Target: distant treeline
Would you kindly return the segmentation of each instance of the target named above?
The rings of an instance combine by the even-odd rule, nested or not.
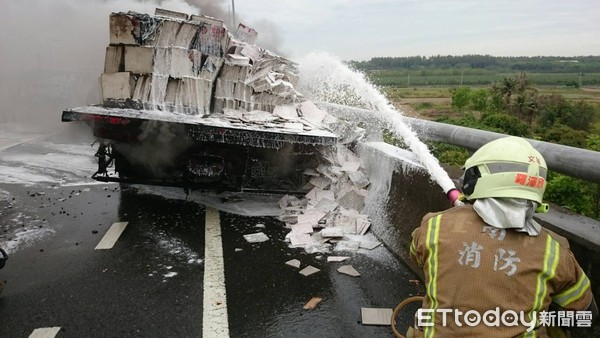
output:
[[[527,57],[500,57],[488,55],[481,55],[445,56],[439,55],[427,57],[423,56],[403,57],[375,57],[368,61],[350,61],[349,63],[356,68],[364,71],[385,70],[408,70],[429,69],[433,68],[440,69],[485,69],[497,72],[524,72],[547,73],[596,73],[600,72],[600,56],[587,56],[567,57],[549,56]]]

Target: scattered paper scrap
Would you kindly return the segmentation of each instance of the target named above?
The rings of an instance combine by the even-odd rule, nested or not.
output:
[[[315,273],[320,271],[320,269],[314,267],[309,265],[300,271],[299,273],[305,276],[308,276]]]
[[[289,195],[284,195],[279,201],[278,203],[281,209],[282,208],[283,209],[289,206],[299,206],[301,203],[299,199],[297,197]]]
[[[311,235],[311,241],[316,244],[317,243],[324,244],[331,240],[331,238],[326,238],[321,235],[320,232],[316,232]]]
[[[307,305],[304,305],[303,309],[308,310],[314,309],[322,300],[322,298],[320,297],[314,297],[305,304]]]
[[[235,252],[239,252],[244,250],[241,248],[235,248]]]
[[[323,198],[319,200],[318,201],[314,208],[321,211],[325,212],[329,212],[333,211],[338,207],[338,203],[333,200],[327,198]]]
[[[341,169],[342,171],[353,172],[357,172],[361,164],[360,161],[349,161],[345,163],[344,163]]]
[[[305,223],[307,222],[300,223],[299,221],[299,223],[291,225],[292,231],[299,234],[309,234],[313,232],[313,227],[311,223]]]
[[[331,180],[335,179],[331,172],[332,166],[322,163],[316,167],[316,171],[323,175]],[[321,155],[326,159],[332,164],[333,164],[332,160],[327,158],[328,154],[325,153]]]
[[[362,322],[363,325],[378,325],[387,326],[391,325],[391,318],[393,314],[393,310],[389,308],[361,308],[361,312]]]
[[[370,184],[370,183],[368,179],[364,173],[360,171],[355,171],[357,172],[349,172],[348,176],[352,183],[358,188],[364,188]]]
[[[309,182],[310,183],[314,185],[316,187],[320,189],[324,189],[328,187],[331,183],[332,182],[328,179],[323,177],[312,177]]]
[[[313,187],[305,196],[309,201],[316,201],[314,202],[316,205],[317,192],[318,190],[322,190],[317,187]]]
[[[353,252],[358,250],[360,246],[360,242],[356,241],[340,241],[336,244],[335,251],[351,251]]]
[[[356,222],[356,230],[357,234],[362,235],[364,235],[367,231],[369,228],[371,224],[367,219],[358,219],[357,217]]]
[[[282,118],[286,120],[291,120],[298,119],[298,115],[296,109],[296,107],[292,105],[279,105],[274,108],[273,114]]]
[[[264,242],[269,240],[269,237],[263,233],[261,232],[257,232],[259,233],[247,234],[242,236],[250,243],[255,243]]]
[[[341,262],[349,258],[349,256],[328,256],[327,259],[328,262]]]
[[[354,187],[340,192],[337,201],[340,205],[346,208],[355,210],[360,211],[363,209],[365,202],[365,198],[368,194],[368,191],[364,189],[358,189]]]
[[[343,229],[342,229],[339,227],[328,227],[321,230],[321,236],[329,238],[334,237],[343,237]]]
[[[315,169],[311,168],[308,168],[304,170],[303,174],[309,176],[319,176],[319,174]]]
[[[345,265],[337,269],[338,272],[344,274],[351,276],[356,277],[360,276],[360,273],[354,269],[351,265]]]
[[[302,131],[304,127],[305,126],[301,123],[284,123],[284,127],[285,129],[298,130]]]
[[[335,200],[335,195],[333,191],[331,190],[317,190],[316,193],[316,202],[320,202],[321,200],[326,199],[333,201]]]
[[[311,210],[302,215],[298,215],[298,219],[297,222],[299,223],[318,224],[318,223],[326,214],[326,212],[314,209],[311,209]]]
[[[258,110],[254,110],[249,112],[243,113],[243,118],[250,122],[264,122],[277,120],[278,117],[271,114],[271,113],[263,111]]]
[[[380,245],[382,243],[375,241],[361,241],[359,247],[362,248],[369,250],[372,250]]]
[[[297,268],[300,268],[301,262],[297,259],[293,259],[288,261],[284,264]]]
[[[254,226],[257,228],[263,228],[267,227],[263,224],[259,223]]]
[[[289,238],[292,246],[297,246],[309,244],[311,242],[311,238],[310,234],[302,233],[297,233],[293,231],[289,233]]]
[[[321,123],[321,122],[327,114],[327,113],[317,108],[315,104],[309,101],[306,101],[302,103],[301,107],[302,117],[306,120],[312,123],[317,124]]]

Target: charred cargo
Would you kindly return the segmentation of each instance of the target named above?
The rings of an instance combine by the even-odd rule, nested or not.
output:
[[[223,190],[247,190],[303,191],[306,182],[302,172],[318,164],[318,156],[324,149],[355,140],[358,134],[348,125],[318,108],[295,89],[298,76],[297,66],[294,62],[255,45],[257,33],[242,23],[232,35],[221,20],[201,15],[192,15],[157,9],[154,15],[131,12],[110,14],[110,43],[106,50],[105,67],[101,78],[102,104],[68,109],[62,112],[62,122],[83,121],[89,124],[98,140],[98,170],[93,176],[96,180],[179,186],[190,189]]]

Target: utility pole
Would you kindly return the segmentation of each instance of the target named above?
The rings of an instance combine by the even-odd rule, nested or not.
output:
[[[236,28],[235,25],[236,21],[235,14],[235,0],[232,0],[232,25],[231,29],[232,31]]]

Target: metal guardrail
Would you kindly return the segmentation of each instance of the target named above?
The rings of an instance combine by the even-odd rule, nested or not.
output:
[[[570,176],[593,182],[600,183],[600,152],[529,139],[527,139],[544,157],[550,170]],[[412,127],[420,138],[426,140],[438,141],[458,146],[474,151],[491,141],[508,135],[503,134],[424,120],[402,116],[402,120]],[[372,125],[381,125],[381,121],[375,118],[373,112],[369,110],[328,103],[317,103],[319,107],[339,118],[347,119],[354,122],[362,122]]]

